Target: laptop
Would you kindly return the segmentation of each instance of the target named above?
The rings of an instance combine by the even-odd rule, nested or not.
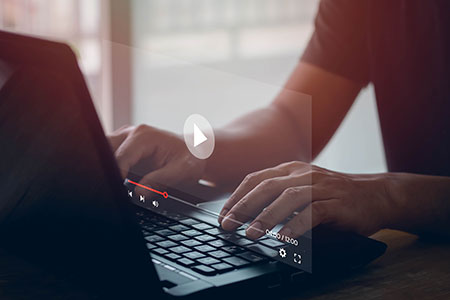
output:
[[[65,44],[0,31],[0,154],[2,199],[0,203],[0,246],[36,265],[40,266],[98,296],[108,298],[146,298],[218,296],[237,295],[237,287],[242,295],[267,295],[272,291],[276,293],[290,287],[304,287],[309,280],[333,274],[341,274],[367,264],[384,253],[386,244],[352,233],[332,231],[319,226],[307,235],[293,242],[280,241],[275,234],[269,234],[256,241],[245,238],[245,224],[235,232],[224,232],[217,222],[217,213],[221,202],[210,202],[212,206],[199,206],[197,198],[171,187],[149,200],[144,199],[135,191],[136,179],[123,180],[97,115],[87,87],[72,50]]]

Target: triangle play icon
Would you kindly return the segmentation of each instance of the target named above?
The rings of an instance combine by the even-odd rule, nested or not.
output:
[[[194,130],[194,147],[196,147],[201,144],[205,142],[207,139],[207,138],[204,134],[195,123],[193,124]]]

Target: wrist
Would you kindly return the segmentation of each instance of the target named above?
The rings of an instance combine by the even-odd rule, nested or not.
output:
[[[402,217],[405,210],[404,199],[405,197],[403,192],[402,183],[397,173],[384,173],[380,179],[382,186],[382,200],[383,213],[382,228],[386,228],[393,229],[397,228],[398,222]]]
[[[420,218],[418,210],[420,206],[416,201],[417,195],[415,176],[407,173],[387,173],[385,177],[385,191],[388,208],[385,227],[390,229],[403,230],[408,230],[416,224]]]

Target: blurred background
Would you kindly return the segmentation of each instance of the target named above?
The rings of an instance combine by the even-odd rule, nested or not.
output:
[[[217,128],[248,111],[266,105],[272,101],[297,63],[312,33],[319,0],[74,0],[0,0],[0,29],[36,35],[69,43],[78,55],[80,66],[86,78],[105,130],[109,132],[125,124],[137,124],[144,123],[181,133],[185,118],[193,113],[201,113]],[[356,173],[385,171],[386,167],[373,89],[370,85],[360,95],[348,115],[328,146],[314,162],[318,165],[335,170]]]

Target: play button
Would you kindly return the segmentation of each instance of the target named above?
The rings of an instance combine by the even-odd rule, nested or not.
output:
[[[193,124],[194,128],[194,147],[196,147],[206,141],[207,141],[207,138],[199,128],[196,123]]]
[[[206,159],[211,156],[214,150],[215,142],[214,133],[212,127],[206,118],[198,114],[193,114],[188,117],[185,122],[184,127],[184,137],[185,143],[192,155],[200,159]]]

